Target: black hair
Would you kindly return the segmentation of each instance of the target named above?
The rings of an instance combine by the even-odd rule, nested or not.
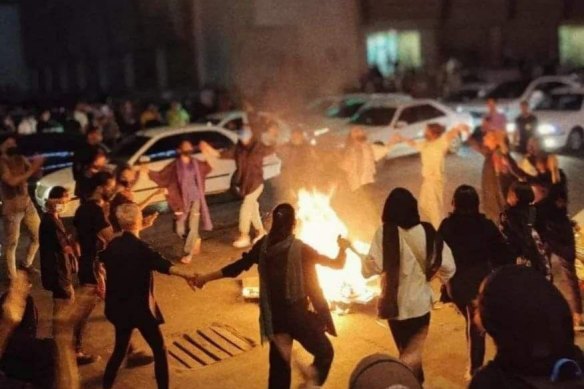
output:
[[[115,179],[115,178],[112,173],[111,173],[107,171],[100,171],[91,177],[89,189],[90,189],[90,193],[94,193],[96,189],[107,184],[108,181],[111,180]]]
[[[285,239],[292,234],[296,220],[296,213],[292,205],[286,203],[282,203],[275,207],[272,213],[272,227],[269,234],[269,240],[270,244],[275,244]]]
[[[583,359],[582,352],[574,346],[574,335],[572,314],[567,302],[556,287],[541,274],[532,268],[513,265],[508,265],[499,269],[487,278],[483,285],[478,301],[478,308],[482,324],[486,331],[494,340],[497,347],[497,354],[495,359],[503,368],[511,373],[538,376],[543,375],[548,376],[554,365],[560,358],[574,359],[581,365]]]
[[[409,229],[421,223],[420,220],[417,201],[410,191],[404,188],[399,187],[391,191],[385,203],[382,218],[382,223],[393,223],[402,228]]]
[[[480,203],[479,196],[475,188],[469,185],[460,185],[455,191],[453,196],[453,200],[454,212],[460,214],[467,214],[467,215],[479,213],[479,207]]]
[[[508,191],[515,193],[518,201],[517,206],[527,206],[531,204],[535,200],[535,196],[532,187],[528,184],[524,182],[520,182],[516,181],[511,186]]]
[[[126,164],[121,164],[116,168],[115,173],[115,177],[117,181],[121,181],[120,180],[122,177],[123,172],[124,172],[128,170],[132,170],[132,168],[130,165]]]
[[[93,125],[89,125],[86,131],[86,136],[88,136],[94,133],[102,131],[101,127]]]
[[[59,199],[63,198],[68,191],[67,189],[61,186],[54,186],[50,191],[48,197],[48,199]]]

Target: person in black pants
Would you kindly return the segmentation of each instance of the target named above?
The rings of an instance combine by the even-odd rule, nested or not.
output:
[[[316,264],[338,269],[345,267],[346,251],[351,244],[343,238],[338,237],[339,253],[335,260],[319,254],[312,248],[294,237],[293,233],[296,223],[295,209],[289,204],[285,203],[277,206],[273,212],[273,225],[269,234],[254,245],[249,253],[244,253],[242,258],[218,271],[198,276],[194,284],[201,289],[207,282],[227,277],[236,277],[256,264],[258,265],[260,281],[260,314],[261,340],[270,340],[270,356],[269,389],[285,389],[291,386],[291,355],[293,340],[297,341],[315,358],[312,366],[302,370],[305,379],[317,385],[323,385],[327,378],[334,356],[333,347],[325,332],[337,336],[329,307],[319,286],[316,271]]]
[[[452,202],[454,210],[442,223],[439,229],[439,233],[452,251],[457,270],[453,277],[448,284],[448,292],[457,308],[464,317],[466,322],[466,334],[469,345],[470,359],[470,368],[465,375],[469,380],[484,363],[485,349],[485,338],[483,333],[478,327],[473,319],[476,312],[474,301],[478,295],[480,284],[493,268],[512,261],[506,250],[504,239],[495,224],[483,214],[479,213],[479,195],[473,187],[466,185],[462,185],[456,189]]]
[[[153,271],[182,277],[194,283],[194,274],[182,268],[174,266],[140,239],[139,233],[143,226],[142,212],[137,204],[130,203],[119,206],[116,215],[123,234],[112,240],[106,249],[100,253],[99,259],[105,266],[107,277],[106,283],[105,316],[115,326],[115,348],[104,373],[103,386],[106,389],[112,388],[118,371],[127,353],[133,329],[138,329],[152,350],[154,355],[156,381],[159,389],[169,388],[168,362],[163,337],[159,327],[164,321],[153,295]]]

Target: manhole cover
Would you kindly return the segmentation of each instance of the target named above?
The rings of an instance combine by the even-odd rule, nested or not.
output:
[[[219,323],[213,323],[210,327],[203,329],[199,329],[191,333],[184,333],[176,336],[168,348],[168,352],[173,362],[182,368],[195,369],[211,365],[251,350],[257,345],[254,341],[242,335],[235,329],[227,325]]]

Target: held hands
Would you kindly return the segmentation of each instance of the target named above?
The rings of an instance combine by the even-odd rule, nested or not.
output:
[[[344,252],[348,249],[351,248],[352,244],[350,241],[344,238],[340,235],[339,235],[337,239],[337,243],[338,245],[340,250]]]
[[[195,291],[198,289],[202,289],[209,280],[207,275],[203,275],[198,273],[194,273],[192,276],[187,278],[187,282],[193,291]]]

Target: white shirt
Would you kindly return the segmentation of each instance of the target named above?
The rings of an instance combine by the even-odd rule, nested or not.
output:
[[[17,133],[20,135],[28,135],[35,134],[36,132],[36,128],[37,124],[36,120],[32,118],[27,118],[29,119],[23,119],[20,123],[17,128]]]
[[[450,145],[448,137],[443,135],[438,138],[430,141],[426,140],[419,143],[418,148],[420,152],[422,167],[422,177],[425,179],[431,179],[445,181],[445,157]]]
[[[422,225],[418,225],[407,231],[399,227],[400,250],[400,271],[397,303],[399,312],[397,320],[403,320],[420,317],[428,313],[432,308],[432,290],[430,284],[426,279],[425,271],[420,267],[420,262],[425,263],[427,255],[425,230]],[[375,234],[370,249],[369,258],[363,260],[363,275],[367,277],[383,273],[383,227],[380,227]],[[442,283],[446,283],[455,274],[456,268],[450,248],[444,243],[442,255],[442,264],[438,272],[438,276]]]

